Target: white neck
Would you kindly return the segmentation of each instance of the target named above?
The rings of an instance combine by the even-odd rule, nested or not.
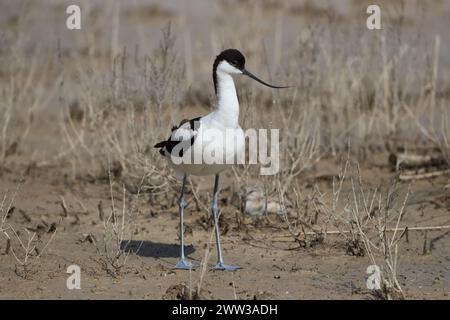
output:
[[[217,70],[217,101],[216,108],[214,112],[214,118],[221,122],[225,126],[234,128],[238,126],[239,114],[239,104],[235,86],[232,76],[227,73]]]

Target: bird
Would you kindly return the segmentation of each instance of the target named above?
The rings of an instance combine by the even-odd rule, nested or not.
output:
[[[243,131],[239,124],[239,103],[233,76],[238,75],[245,75],[268,87],[279,89],[288,86],[274,86],[263,81],[248,71],[245,67],[246,60],[243,54],[238,49],[226,49],[216,56],[213,65],[212,77],[215,91],[216,101],[214,110],[205,116],[182,120],[179,125],[172,128],[169,138],[154,145],[169,163],[174,170],[177,178],[182,180],[180,194],[178,199],[180,240],[179,259],[173,269],[191,270],[197,266],[187,260],[184,251],[184,210],[186,206],[184,195],[186,182],[189,175],[198,176],[215,176],[211,204],[211,215],[214,228],[217,253],[217,262],[213,269],[218,270],[234,271],[242,267],[235,265],[229,265],[224,263],[221,246],[217,217],[218,210],[219,174],[236,162],[237,157],[245,150],[245,141]],[[213,160],[222,159],[222,161],[207,161],[207,155],[212,156]],[[223,137],[231,135],[234,139],[228,140]],[[208,153],[208,149],[214,149],[214,152]]]

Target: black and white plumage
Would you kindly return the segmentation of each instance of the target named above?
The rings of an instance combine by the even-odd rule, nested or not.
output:
[[[201,116],[193,119],[183,119],[178,126],[173,126],[171,136],[166,140],[155,144],[154,148],[160,148],[159,153],[164,156],[169,156],[177,145],[183,144],[180,151],[176,156],[182,157],[186,150],[192,146],[194,142],[200,123]]]
[[[245,69],[245,58],[241,52],[235,49],[227,49],[219,54],[216,58],[213,65],[213,81],[217,100],[214,111],[204,116],[189,120],[183,120],[177,127],[173,127],[169,138],[156,144],[154,147],[159,149],[160,154],[164,156],[175,171],[177,177],[182,178],[181,194],[179,200],[180,222],[180,259],[174,268],[181,269],[190,269],[194,267],[191,262],[187,261],[184,254],[183,223],[183,218],[185,203],[183,194],[186,181],[188,175],[204,176],[209,175],[215,175],[214,189],[211,207],[211,211],[215,229],[218,261],[214,269],[233,271],[240,267],[224,265],[220,244],[220,238],[217,223],[217,201],[219,178],[219,173],[233,165],[244,150],[245,142],[243,130],[239,125],[239,103],[232,75],[245,75],[269,87],[276,88],[286,88],[271,85],[261,80]],[[215,149],[214,153],[215,159],[221,159],[221,161],[211,162],[207,160],[208,152],[211,147]]]

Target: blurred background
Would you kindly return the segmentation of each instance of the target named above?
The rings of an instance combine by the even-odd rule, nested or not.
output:
[[[81,144],[89,157],[97,157],[99,128],[121,131],[114,119],[126,117],[131,105],[145,119],[138,133],[146,132],[138,149],[148,151],[153,142],[167,135],[167,127],[185,117],[201,114],[209,111],[215,102],[211,77],[212,61],[221,50],[231,47],[240,49],[247,58],[247,68],[267,81],[295,86],[291,91],[269,91],[245,79],[237,78],[244,127],[261,127],[292,128],[286,136],[305,141],[312,137],[324,154],[336,155],[347,147],[350,137],[358,155],[364,158],[371,147],[394,152],[400,147],[424,145],[441,148],[447,143],[448,116],[450,45],[449,23],[450,1],[380,1],[382,30],[368,30],[366,25],[368,1],[341,0],[337,1],[245,1],[241,0],[193,1],[89,1],[24,0],[20,1],[0,1],[0,80],[3,87],[1,101],[3,134],[1,160],[13,156],[18,150],[27,151],[26,161],[48,162],[47,153],[61,154],[60,159],[67,157],[76,143]],[[74,3],[81,7],[81,30],[67,30],[66,25],[66,7]],[[124,132],[118,134],[116,143],[127,143],[128,128],[123,128]],[[297,131],[301,128],[308,137],[301,137]],[[54,135],[65,138],[63,145]],[[255,115],[265,111],[264,119]],[[45,151],[39,145],[45,140]]]
[[[450,11],[450,1],[443,0],[421,1],[375,1],[382,9],[382,31],[371,31],[366,28],[366,8],[374,1],[341,0],[337,1],[267,0],[258,1],[244,0],[227,0],[209,1],[199,0],[183,1],[169,0],[165,1],[149,0],[114,1],[102,0],[78,1],[50,0],[26,1],[26,0],[0,2],[1,45],[4,50],[13,46],[50,60],[57,55],[87,57],[96,61],[102,66],[110,66],[114,58],[126,51],[129,57],[151,55],[153,50],[159,46],[163,30],[170,22],[175,41],[177,56],[185,66],[186,85],[204,89],[205,81],[210,81],[211,66],[215,56],[225,48],[234,47],[243,51],[248,59],[249,67],[266,77],[271,72],[289,72],[310,49],[308,40],[313,39],[317,46],[325,46],[345,57],[345,64],[360,63],[375,65],[383,57],[372,49],[379,44],[381,36],[385,36],[388,57],[407,45],[408,49],[402,57],[405,73],[409,62],[416,67],[426,67],[425,54],[433,50],[436,38],[440,36],[439,68],[447,71],[450,61],[449,47],[448,18]],[[81,6],[82,28],[79,32],[65,28],[66,9],[71,3]],[[438,77],[448,82],[449,72],[439,72]],[[304,60],[300,67],[312,69],[311,61]],[[316,59],[321,60],[320,48],[315,53]],[[208,84],[207,89],[212,93],[212,86]]]

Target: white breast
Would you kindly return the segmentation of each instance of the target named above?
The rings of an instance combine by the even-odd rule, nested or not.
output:
[[[242,156],[245,149],[245,140],[243,131],[239,126],[236,128],[229,128],[224,126],[213,117],[213,113],[201,119],[200,126],[195,138],[194,143],[188,151],[184,153],[182,158],[172,157],[170,160],[171,165],[179,175],[186,174],[198,175],[199,176],[216,174],[238,163]]]

